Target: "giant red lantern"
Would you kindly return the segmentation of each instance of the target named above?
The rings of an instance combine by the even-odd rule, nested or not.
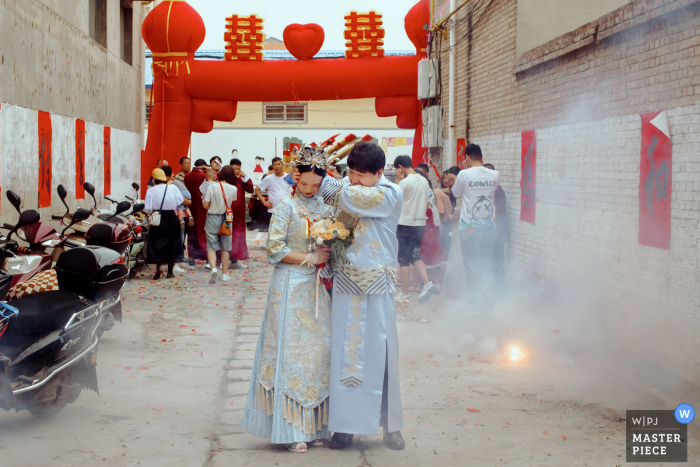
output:
[[[363,14],[352,13],[345,18],[349,23],[349,58],[311,59],[323,41],[323,30],[317,25],[290,25],[284,36],[287,47],[300,61],[269,61],[252,59],[257,51],[251,50],[247,60],[235,59],[231,51],[236,50],[239,55],[248,44],[254,49],[258,42],[256,36],[241,34],[240,25],[246,24],[242,16],[230,16],[227,40],[231,49],[226,61],[194,60],[194,54],[205,38],[205,26],[197,11],[183,0],[164,0],[148,14],[142,26],[142,35],[153,56],[154,85],[152,90],[154,103],[145,154],[142,160],[143,187],[160,157],[166,159],[173,165],[188,153],[191,131],[205,133],[212,130],[214,120],[231,121],[236,117],[237,102],[326,100],[376,98],[375,107],[378,117],[396,116],[398,128],[415,129],[413,158],[416,163],[422,162],[420,106],[417,96],[417,62],[426,55],[427,31],[423,26],[427,22],[428,0],[420,1],[405,16],[406,33],[416,48],[416,55],[384,57],[380,47],[384,32],[380,27],[380,17],[370,11],[373,28],[358,27],[358,18],[363,18]],[[250,34],[261,34],[259,28]]]

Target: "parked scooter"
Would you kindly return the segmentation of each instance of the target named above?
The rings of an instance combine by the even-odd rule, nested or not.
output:
[[[83,387],[98,392],[96,369],[97,332],[105,307],[113,306],[113,299],[124,283],[128,274],[121,256],[112,250],[100,247],[79,247],[64,252],[58,259],[56,270],[60,290],[31,294],[4,304],[0,304],[0,409],[27,410],[37,417],[49,417],[59,412],[68,404],[76,401]],[[6,294],[11,282],[6,273],[0,271],[0,295]],[[0,256],[8,253],[0,242]],[[20,227],[29,220],[26,214],[20,221]]]
[[[16,193],[9,190],[6,194],[9,201],[19,211],[22,227],[18,225],[3,224],[3,227],[10,230],[7,236],[2,238],[6,255],[0,258],[0,268],[9,273],[12,279],[11,286],[28,280],[40,272],[49,270],[64,248],[65,244],[77,245],[68,241],[65,235],[57,233],[49,224],[40,222],[40,214],[34,210],[20,211],[21,199]],[[20,239],[29,243],[29,248],[19,246],[11,237],[15,232]],[[84,211],[78,214],[78,220],[86,218],[90,211]],[[53,254],[45,253],[47,248],[54,248]],[[5,296],[0,295],[0,299]]]

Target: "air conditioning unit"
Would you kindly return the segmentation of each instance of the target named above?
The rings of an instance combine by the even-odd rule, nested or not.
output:
[[[437,96],[439,69],[439,61],[436,59],[423,59],[419,61],[418,68],[418,100],[433,98]]]
[[[443,108],[440,106],[431,106],[425,108],[422,110],[423,132],[423,147],[428,148],[442,147],[443,137]]]

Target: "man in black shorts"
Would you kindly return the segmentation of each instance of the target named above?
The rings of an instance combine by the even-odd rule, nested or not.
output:
[[[397,228],[398,252],[398,261],[400,268],[401,284],[402,292],[398,298],[407,298],[409,293],[410,273],[410,265],[412,264],[418,273],[424,285],[419,298],[420,303],[428,300],[431,293],[435,292],[435,287],[429,279],[426,267],[421,258],[420,252],[423,235],[425,230],[430,188],[426,179],[422,176],[416,173],[412,166],[411,158],[407,156],[399,156],[394,160],[397,182],[404,194],[404,201]]]

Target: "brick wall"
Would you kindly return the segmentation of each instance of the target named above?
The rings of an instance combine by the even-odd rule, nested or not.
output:
[[[609,321],[626,347],[634,351],[651,350],[657,361],[678,374],[700,383],[700,117],[700,2],[688,0],[637,1],[517,58],[515,51],[516,0],[495,0],[480,24],[472,31],[471,44],[465,39],[457,48],[455,95],[456,136],[482,145],[486,159],[498,167],[509,201],[508,211],[513,231],[509,262],[515,267],[553,282],[571,254],[586,257],[597,265],[596,272],[605,288]],[[668,109],[673,143],[672,234],[670,251],[638,246],[638,195],[641,123],[639,113]],[[535,224],[519,222],[520,131],[537,129],[537,218]],[[441,102],[448,112],[448,41],[443,41]],[[468,8],[457,13],[457,39],[467,36]],[[444,169],[455,163],[436,155],[436,163]]]

